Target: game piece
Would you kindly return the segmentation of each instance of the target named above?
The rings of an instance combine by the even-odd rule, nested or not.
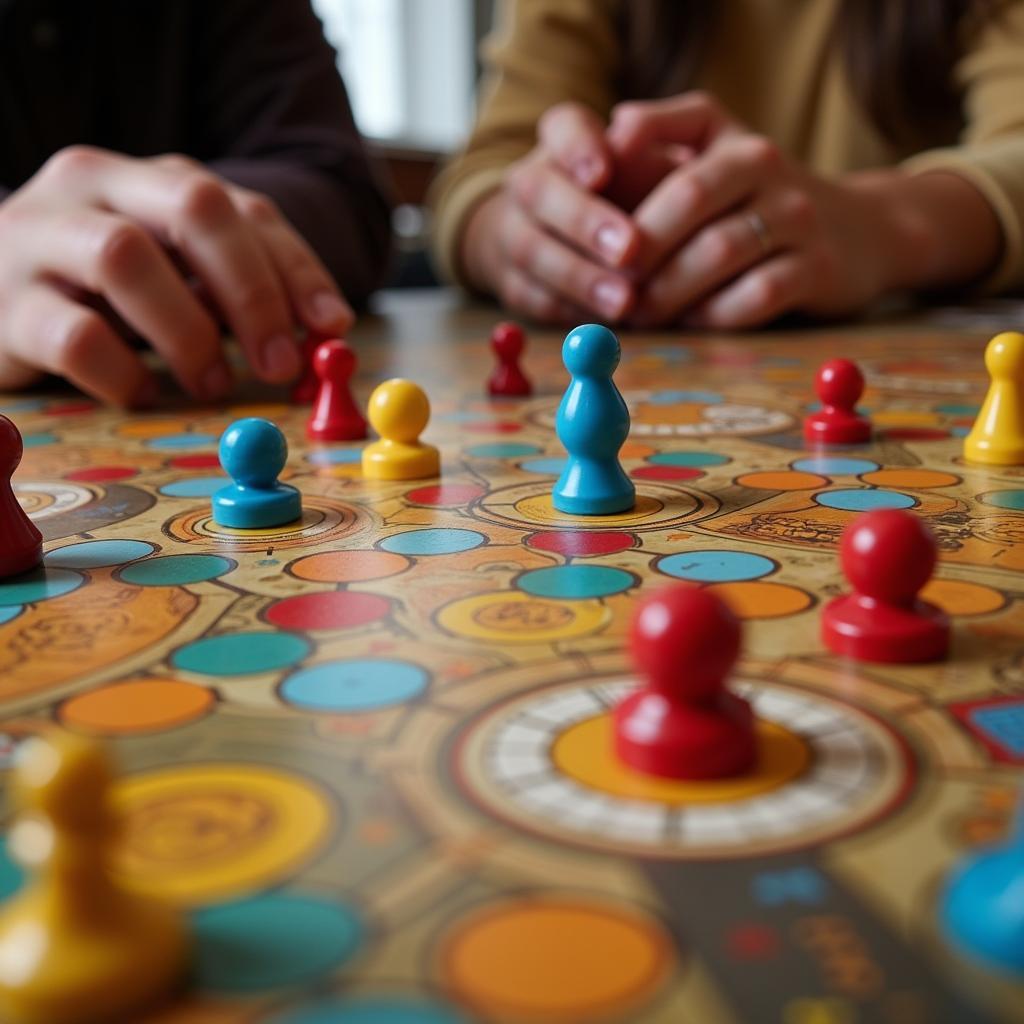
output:
[[[1005,843],[983,849],[967,857],[958,865],[946,886],[941,913],[943,928],[953,943],[981,961],[1019,976],[1024,976],[1024,807],[1019,807],[1013,831]]]
[[[752,713],[748,702],[727,690],[726,680],[740,650],[741,625],[724,603],[707,590],[683,583],[667,587],[646,600],[638,609],[629,638],[634,665],[644,678],[641,687],[619,703],[614,712],[614,740],[616,755],[632,768],[646,774],[685,779],[709,779],[736,775],[751,769],[756,757],[756,741]]]
[[[13,855],[35,875],[0,911],[0,1018],[7,1024],[74,1024],[139,1018],[138,1013],[169,994],[186,973],[187,941],[183,918],[168,905],[125,889],[111,873],[112,849],[118,830],[111,797],[113,770],[105,751],[93,740],[56,732],[26,740],[14,769],[14,801],[21,812],[8,836]]]
[[[313,366],[319,385],[313,411],[307,425],[307,438],[316,441],[344,441],[365,439],[367,432],[366,421],[354,402],[350,389],[350,381],[356,365],[355,353],[343,340],[335,339],[322,342],[313,356]]]
[[[411,480],[438,476],[440,472],[440,455],[438,449],[419,440],[420,435],[427,425],[430,413],[429,401],[424,391],[413,382],[398,377],[379,384],[370,397],[368,408],[369,421],[381,439],[365,447],[362,456],[362,471],[365,478],[385,480]]]
[[[494,328],[491,338],[491,346],[497,358],[497,364],[488,382],[488,392],[494,396],[519,397],[529,396],[532,392],[532,385],[518,364],[525,346],[524,332],[518,324],[503,321]]]
[[[985,366],[991,378],[990,386],[979,414],[970,432],[964,440],[964,458],[971,462],[994,465],[1024,465],[1024,333],[1005,332],[996,336],[988,343],[985,353]]]
[[[552,501],[555,510],[574,515],[609,515],[631,510],[635,503],[635,487],[618,462],[618,452],[629,433],[630,419],[627,407],[611,377],[620,360],[620,348],[616,336],[604,326],[589,324],[575,328],[566,338],[562,350],[563,361],[572,378],[557,411],[556,432],[568,454],[566,466],[554,487]]]
[[[822,611],[822,638],[832,652],[864,661],[891,663],[928,662],[946,657],[951,629],[944,611],[916,596],[932,575],[936,559],[936,542],[923,519],[909,511],[894,509],[877,509],[858,516],[844,531],[840,544],[841,565],[854,593],[832,600]]]
[[[21,435],[14,423],[5,416],[0,415],[0,578],[21,574],[39,564],[42,559],[42,535],[18,502],[12,487],[11,478],[21,461],[23,453],[23,443]]]
[[[310,330],[304,340],[302,348],[302,372],[291,393],[291,401],[295,404],[311,404],[317,396],[320,382],[313,365],[313,361],[317,348],[326,338],[322,335]]]
[[[819,411],[809,414],[804,421],[804,436],[806,441],[820,445],[855,445],[869,442],[871,438],[871,425],[869,420],[856,412],[856,404],[864,391],[864,378],[856,364],[846,359],[834,359],[826,362],[819,368],[815,381],[815,389],[822,405]]]
[[[222,526],[239,529],[262,529],[285,525],[302,518],[301,492],[277,479],[287,461],[288,447],[283,434],[277,426],[265,419],[250,417],[233,422],[221,437],[219,451],[221,465],[233,482],[215,492],[212,499],[213,521]]]

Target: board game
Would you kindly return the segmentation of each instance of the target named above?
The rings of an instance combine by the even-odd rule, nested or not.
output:
[[[442,450],[442,478],[407,482],[363,481],[357,444],[309,445],[304,434],[308,409],[256,392],[225,408],[199,408],[171,400],[149,414],[112,412],[68,393],[3,397],[27,445],[15,491],[46,539],[44,569],[0,584],[0,762],[6,769],[21,740],[50,721],[109,741],[123,770],[116,801],[126,820],[118,867],[125,881],[186,907],[195,941],[193,977],[176,1002],[146,1019],[161,1024],[520,1021],[836,1024],[1024,1020],[1024,986],[956,953],[938,928],[937,905],[946,874],[967,851],[1005,835],[1020,791],[1024,749],[1024,469],[967,466],[960,451],[987,384],[980,334],[896,326],[714,338],[624,335],[617,379],[633,419],[622,462],[638,489],[633,511],[609,517],[565,517],[550,502],[563,456],[552,425],[564,386],[559,333],[532,331],[523,364],[536,389],[529,399],[486,398],[492,314],[372,319],[355,332],[359,397],[397,373],[419,382],[433,402],[426,438]],[[637,597],[675,578],[714,589],[744,621],[744,650],[734,684],[756,709],[760,755],[755,772],[730,780],[679,782],[638,775],[611,756],[610,708],[633,684],[624,640]],[[860,510],[913,508],[939,538],[940,564],[924,595],[953,617],[952,656],[936,665],[864,665],[828,655],[818,635],[821,604],[845,588],[835,552],[841,531]],[[225,426],[244,415],[265,416],[286,431],[291,451],[283,479],[303,491],[302,523],[263,531],[233,531],[212,522],[209,495],[223,483],[215,448]],[[817,364],[835,354],[858,361],[876,440],[851,450],[807,451],[800,433]],[[0,855],[0,895],[21,884],[17,865]]]

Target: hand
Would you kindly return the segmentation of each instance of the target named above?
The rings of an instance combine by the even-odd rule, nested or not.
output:
[[[118,319],[159,351],[185,388],[200,399],[221,399],[232,387],[231,373],[222,353],[218,318],[235,334],[256,374],[267,381],[285,381],[300,371],[300,358],[294,330],[297,322],[319,332],[344,333],[353,316],[322,264],[267,197],[226,183],[195,162],[180,156],[137,159],[77,145],[57,153],[29,182],[0,205],[0,388],[23,385],[44,371],[61,375],[100,399],[123,405],[147,404],[156,398],[156,382],[115,326]]]
[[[621,208],[596,193],[612,180],[612,158],[604,138],[604,126],[594,113],[577,104],[563,103],[548,111],[538,125],[539,142],[532,152],[509,169],[502,188],[479,204],[471,214],[462,241],[460,260],[474,286],[495,293],[507,307],[540,321],[575,322],[595,317],[612,323],[622,318],[634,301],[635,289],[625,270],[638,251],[639,236],[635,224]]]

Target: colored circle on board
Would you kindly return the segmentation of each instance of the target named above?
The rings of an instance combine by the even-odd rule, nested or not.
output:
[[[169,434],[151,438],[144,442],[146,447],[157,450],[174,449],[186,449],[204,447],[218,444],[218,437],[212,434],[194,433],[181,433],[179,434]]]
[[[615,567],[581,564],[570,564],[527,571],[516,579],[515,586],[520,590],[535,597],[574,600],[584,600],[601,598],[624,592],[637,585],[638,579],[631,573]]]
[[[705,475],[702,470],[690,467],[663,465],[647,465],[633,468],[629,475],[635,478],[644,480],[677,481],[697,479]]]
[[[954,616],[968,616],[988,614],[1004,607],[1007,603],[1007,598],[1003,593],[991,587],[973,582],[961,580],[933,578],[925,586],[920,593],[921,598],[936,605],[948,614]]]
[[[552,895],[495,902],[461,920],[442,941],[441,970],[448,988],[483,1016],[503,1019],[562,1020],[628,1019],[629,1008],[650,998],[663,979],[671,958],[669,941],[654,920],[622,907]]]
[[[390,614],[391,604],[387,598],[374,594],[344,590],[293,595],[275,602],[266,608],[263,615],[267,622],[284,629],[308,631],[358,628],[385,619]]]
[[[932,470],[909,468],[899,468],[895,469],[883,469],[861,475],[862,481],[873,486],[900,488],[923,489],[954,486],[962,481],[960,477],[950,473]]]
[[[0,625],[10,622],[23,612],[23,607],[20,605],[12,605],[10,606],[0,606]]]
[[[647,461],[653,465],[675,466],[697,468],[704,468],[718,466],[726,464],[730,461],[729,457],[717,453],[701,451],[677,451],[673,452],[658,452],[649,456]]]
[[[704,583],[754,580],[776,571],[778,565],[773,560],[761,555],[745,552],[722,550],[705,550],[699,551],[678,552],[658,559],[653,566],[657,571],[675,578]]]
[[[754,472],[742,475],[735,480],[737,484],[751,488],[778,491],[806,490],[829,485],[829,479],[820,475],[793,470],[780,471]]]
[[[211,993],[259,992],[310,982],[338,968],[353,956],[362,945],[364,929],[359,914],[345,904],[293,893],[272,893],[196,911],[192,916],[195,944],[193,975],[198,990]]]
[[[209,498],[218,490],[231,481],[226,475],[197,477],[169,482],[159,488],[159,492],[162,496],[181,498]]]
[[[112,482],[130,478],[136,475],[139,471],[137,467],[117,466],[94,466],[75,470],[64,475],[66,479],[77,482]]]
[[[119,436],[136,439],[150,439],[165,436],[171,436],[187,432],[188,425],[184,420],[174,419],[164,419],[132,418],[119,425],[116,431]]]
[[[41,410],[45,404],[45,400],[37,398],[22,398],[6,402],[0,406],[0,412],[7,415],[25,412],[35,412]]]
[[[487,543],[486,536],[476,531],[456,528],[429,528],[408,531],[392,535],[381,541],[378,546],[382,551],[411,556],[427,556],[453,554],[477,548]]]
[[[848,457],[821,455],[817,455],[798,460],[792,463],[792,468],[797,471],[828,476],[845,475],[857,475],[878,470],[879,464],[870,460]]]
[[[7,836],[0,836],[0,901],[6,900],[20,889],[24,881],[24,873],[21,867],[11,856],[8,850]]]
[[[79,570],[120,565],[137,560],[153,553],[155,546],[147,542],[135,540],[93,540],[69,545],[46,553],[45,559],[47,566],[54,568],[79,569]]]
[[[543,644],[591,635],[608,625],[611,619],[611,610],[597,601],[543,600],[519,591],[501,591],[473,595],[458,599],[440,609],[436,615],[438,626],[456,636],[500,644]]]
[[[980,406],[976,404],[964,403],[943,403],[936,406],[935,411],[947,416],[976,417],[980,411]]]
[[[723,396],[717,392],[700,390],[662,389],[651,393],[645,400],[651,404],[660,405],[671,405],[683,403],[718,404],[723,401]]]
[[[989,492],[979,495],[978,500],[984,504],[994,507],[1019,511],[1024,511],[1024,488]]]
[[[184,681],[169,679],[139,679],[109,684],[71,698],[63,703],[58,710],[58,719],[68,727],[101,735],[124,736],[163,731],[185,725],[202,717],[214,709],[217,696],[208,688]]]
[[[73,570],[43,566],[21,575],[0,581],[0,606],[25,605],[57,598],[74,591],[85,582],[85,577]]]
[[[306,455],[306,461],[315,466],[348,465],[361,463],[362,453],[362,448],[333,448],[313,450]]]
[[[433,1001],[405,995],[356,995],[349,997],[326,999],[285,1011],[268,1019],[266,1024],[467,1024],[467,1018],[454,1008],[445,1006]]]
[[[39,432],[21,435],[24,449],[38,447],[42,447],[54,444],[58,441],[57,435],[51,432]]]
[[[542,532],[530,535],[525,542],[528,548],[557,554],[567,557],[610,555],[634,548],[638,545],[638,538],[634,534],[617,531],[577,531],[567,530]]]
[[[317,582],[348,583],[361,582],[386,578],[406,571],[412,563],[404,556],[389,552],[371,549],[367,550],[346,550],[321,552],[298,559],[288,566],[288,571],[297,578]]]
[[[771,619],[780,618],[799,613],[811,607],[815,601],[812,596],[799,588],[786,584],[762,581],[748,581],[712,584],[707,588],[723,599],[737,617],[743,620]]]
[[[949,430],[923,427],[891,427],[884,430],[883,434],[885,438],[895,440],[905,440],[920,441],[941,440],[948,439],[951,435]]]
[[[860,512],[877,509],[904,509],[912,507],[917,503],[912,496],[898,492],[868,488],[860,489],[844,489],[824,492],[814,495],[814,501],[822,506],[839,510]]]
[[[202,674],[227,677],[275,671],[293,666],[303,660],[312,651],[312,644],[306,639],[293,633],[271,631],[265,632],[242,632],[202,638],[180,648],[172,654],[171,662],[176,668]]]
[[[429,485],[406,492],[405,498],[409,503],[431,507],[442,507],[465,506],[481,497],[487,493],[486,489],[476,484],[454,484]]]
[[[472,457],[500,459],[522,457],[539,454],[542,450],[539,446],[525,443],[509,443],[496,442],[476,445],[466,448],[466,453]]]
[[[507,434],[520,432],[523,428],[523,424],[513,421],[470,420],[465,422],[463,429],[468,432],[484,434]]]
[[[544,475],[560,475],[564,470],[568,460],[564,458],[551,457],[547,458],[530,459],[519,463],[519,468],[524,471]]]
[[[279,687],[280,696],[290,705],[308,710],[345,714],[371,711],[412,700],[426,690],[429,680],[427,672],[419,666],[408,662],[388,659],[342,659],[307,667],[289,676]]]
[[[172,468],[192,470],[199,469],[217,468],[220,464],[218,455],[214,453],[199,453],[172,457],[166,464]]]
[[[223,556],[208,554],[190,555],[163,555],[127,566],[120,573],[121,581],[140,586],[181,586],[209,581],[225,575],[237,567],[237,563]]]

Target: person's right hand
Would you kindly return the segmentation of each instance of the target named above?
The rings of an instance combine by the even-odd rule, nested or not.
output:
[[[156,383],[142,359],[117,330],[117,320],[152,344],[187,390],[203,400],[221,399],[231,389],[232,377],[222,350],[220,320],[236,335],[254,372],[265,381],[284,382],[301,369],[295,326],[300,325],[322,333],[342,333],[351,325],[353,315],[320,261],[267,197],[227,183],[194,161],[174,155],[141,160],[90,147],[71,147],[56,154],[33,178],[0,205],[0,388],[19,387],[45,371],[59,374],[99,399],[122,405],[144,405],[156,399]]]
[[[630,311],[636,295],[628,270],[637,253],[640,235],[629,214],[597,193],[611,183],[614,165],[605,138],[605,127],[595,113],[576,103],[561,103],[545,113],[538,125],[538,144],[532,152],[510,167],[501,189],[484,199],[472,212],[462,238],[460,257],[463,270],[474,286],[497,295],[506,307],[539,321],[575,322],[595,316],[605,322],[618,322]]]

